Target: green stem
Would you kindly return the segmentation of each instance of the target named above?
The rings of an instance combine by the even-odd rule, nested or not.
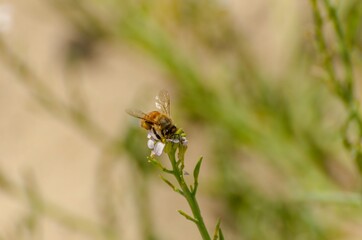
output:
[[[323,56],[323,63],[328,75],[329,76],[331,85],[333,90],[337,95],[343,99],[344,99],[343,93],[341,90],[341,85],[338,80],[335,72],[331,54],[329,52],[325,37],[324,38],[323,29],[324,22],[319,9],[318,7],[317,0],[310,0],[311,6],[313,11],[313,15],[315,24],[315,29],[316,39],[317,45],[319,50]]]
[[[342,61],[345,73],[344,78],[338,80],[336,71],[330,54],[329,53],[327,42],[324,36],[323,29],[325,24],[322,17],[320,9],[319,9],[317,0],[310,0],[315,22],[315,27],[316,39],[319,50],[324,56],[324,65],[333,85],[335,91],[345,105],[350,117],[346,121],[344,132],[344,137],[346,140],[348,148],[352,151],[352,155],[362,176],[362,149],[360,145],[362,138],[362,117],[359,111],[358,102],[353,90],[354,85],[354,81],[351,57],[344,35],[341,23],[337,15],[336,9],[333,5],[330,0],[325,0],[321,1],[333,26],[339,48],[339,54]],[[350,142],[348,135],[348,128],[351,123],[356,124],[358,129],[357,136],[358,139]]]
[[[346,101],[350,102],[354,99],[353,86],[354,81],[353,78],[353,72],[350,54],[348,50],[341,24],[339,19],[338,18],[337,14],[336,9],[331,3],[329,0],[323,0],[324,4],[334,28],[335,33],[338,40],[339,48],[339,49],[345,70],[345,89],[346,93],[349,98],[346,99]]]
[[[195,222],[203,239],[204,240],[211,240],[211,238],[208,232],[201,214],[200,208],[196,198],[192,193],[186,183],[183,176],[183,172],[178,168],[175,156],[176,150],[177,149],[174,149],[168,153],[169,158],[171,162],[174,173],[173,175],[174,175],[177,181],[180,186],[189,205],[193,214],[193,216],[197,221]],[[183,154],[179,160],[183,162]]]

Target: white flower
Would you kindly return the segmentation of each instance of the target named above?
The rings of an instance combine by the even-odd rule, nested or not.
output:
[[[150,149],[154,149],[155,143],[156,142],[152,139],[149,139],[147,143],[148,148]]]
[[[149,140],[148,139],[147,145],[149,149],[152,149],[151,154],[151,156],[158,155],[156,156],[160,156],[162,153],[164,149],[165,145],[161,140],[157,139],[156,135],[151,131],[149,131],[148,136],[147,136]]]
[[[152,151],[151,150],[151,155],[155,155],[160,156],[162,153],[165,146],[165,144],[163,142],[159,141],[157,142],[156,143]]]
[[[186,138],[186,137],[183,136],[179,139],[176,138],[172,139],[166,139],[166,141],[176,143],[180,143],[185,146],[187,146],[187,142],[188,142]]]
[[[183,145],[186,146],[187,146],[188,141],[185,136],[182,136],[180,140]]]
[[[12,23],[12,9],[11,5],[5,4],[1,4],[0,7],[0,33],[8,32],[10,30]]]
[[[151,152],[151,156],[158,155],[156,156],[160,156],[162,153],[166,144],[164,142],[157,138],[156,134],[151,130],[148,133],[148,137],[147,135],[148,140],[147,144],[148,148],[152,150]],[[187,140],[185,136],[183,136],[179,138],[167,139],[166,138],[166,142],[179,143],[180,143],[185,146],[187,146]]]

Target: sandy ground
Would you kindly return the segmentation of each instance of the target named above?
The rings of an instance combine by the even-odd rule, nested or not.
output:
[[[94,178],[100,151],[74,127],[44,110],[32,97],[27,88],[0,63],[0,168],[19,184],[23,184],[24,176],[27,172],[32,172],[44,197],[77,214],[91,219],[97,216],[94,204]],[[114,129],[119,129],[128,118],[124,113],[124,109],[132,105],[139,94],[147,92],[145,98],[153,99],[158,90],[168,86],[159,69],[141,55],[126,48],[115,51],[111,46],[105,46],[98,62],[84,68],[78,73],[79,78],[86,83],[84,93],[87,98],[93,116],[100,125],[104,126],[107,133],[113,135]],[[0,2],[0,4],[7,4],[12,8],[13,23],[9,32],[5,34],[6,42],[25,58],[40,76],[45,77],[46,84],[61,98],[65,98],[64,89],[64,77],[57,58],[62,37],[68,32],[59,16],[43,0],[9,0]],[[262,56],[274,55],[273,59],[265,57],[260,59],[277,73],[290,56],[282,49],[291,47],[293,41],[289,41],[290,31],[299,24],[296,4],[289,0],[279,4],[259,0],[252,3],[248,1],[223,1],[232,10],[235,17],[248,36],[254,30],[255,51]],[[177,214],[176,209],[187,209],[185,202],[160,181],[151,182],[152,203],[158,231],[167,239],[181,240],[186,239],[198,239],[197,229]],[[26,211],[23,204],[4,194],[0,194],[0,234],[11,235]],[[42,226],[42,239],[60,240],[66,239],[73,240],[89,239],[81,234],[63,229],[52,221],[45,219]],[[135,211],[132,207],[133,198],[125,192],[122,204],[124,213],[128,216],[124,239],[138,239],[136,220],[133,216]],[[296,14],[270,16],[268,11],[269,7],[278,8],[275,14],[293,10]],[[122,181],[126,190],[130,183],[127,178],[127,166],[119,171],[124,175]],[[190,155],[193,159],[202,154],[200,149],[190,146]],[[255,30],[253,22],[270,20],[270,24],[262,24],[264,29]],[[207,222],[211,229],[215,220],[215,216],[209,216]],[[207,201],[201,201],[206,213],[208,208],[213,206]],[[273,34],[272,29],[278,28],[278,34]],[[266,14],[264,18],[259,17]]]

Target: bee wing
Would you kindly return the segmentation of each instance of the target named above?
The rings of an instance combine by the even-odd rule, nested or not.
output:
[[[170,98],[169,93],[165,90],[161,90],[157,96],[156,95],[155,102],[156,108],[160,110],[163,113],[169,116],[170,116]]]
[[[145,120],[144,119],[146,118],[146,114],[141,111],[137,109],[126,109],[126,112],[130,115],[137,118]]]

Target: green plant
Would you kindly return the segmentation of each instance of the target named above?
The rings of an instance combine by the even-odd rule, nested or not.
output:
[[[175,191],[184,197],[189,205],[192,212],[192,216],[181,210],[177,211],[187,219],[195,223],[201,235],[204,240],[211,240],[202,216],[201,211],[196,196],[199,184],[199,174],[202,161],[202,157],[197,163],[193,171],[194,183],[188,186],[184,178],[185,158],[185,154],[188,142],[185,133],[181,128],[177,128],[169,117],[170,111],[170,97],[168,92],[162,89],[156,97],[155,105],[160,112],[156,111],[146,114],[137,110],[127,110],[127,113],[134,117],[141,119],[141,126],[148,130],[148,137],[147,146],[151,149],[151,153],[147,160],[160,168],[164,172],[173,175],[179,185],[177,187],[164,177],[160,178]],[[160,156],[164,151],[169,159],[172,169],[167,169],[161,162],[157,160],[156,156]],[[220,220],[216,226],[213,240],[220,240],[224,239],[220,226]]]
[[[356,94],[355,89],[356,82],[354,76],[351,55],[351,50],[353,46],[349,46],[345,34],[341,21],[337,13],[337,10],[333,3],[329,0],[324,0],[320,1],[314,0],[310,0],[311,7],[312,7],[315,25],[315,33],[317,46],[320,53],[323,58],[323,65],[324,69],[327,73],[326,79],[333,92],[340,100],[343,104],[347,113],[347,118],[344,124],[342,131],[345,146],[350,150],[351,154],[360,173],[362,176],[362,151],[361,147],[362,137],[362,116],[360,112],[360,107],[359,100]],[[326,28],[328,27],[327,22],[322,15],[323,10],[326,12],[329,20],[332,25],[332,29],[334,34],[332,43],[330,43],[325,35]],[[343,74],[338,74],[337,67],[341,67],[343,70]],[[335,48],[335,51],[331,50]]]

